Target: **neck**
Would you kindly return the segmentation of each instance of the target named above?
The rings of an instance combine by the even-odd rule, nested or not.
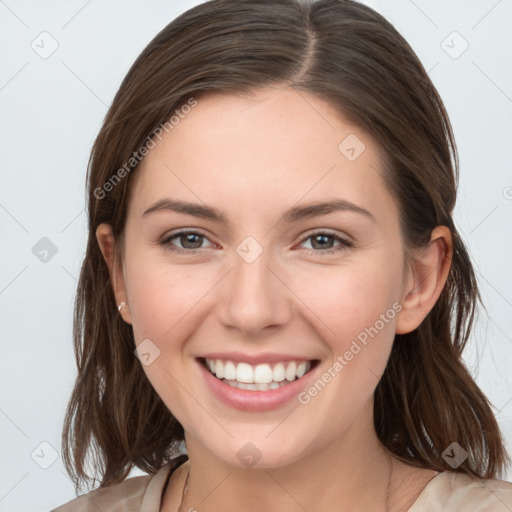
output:
[[[346,509],[377,512],[385,512],[389,509],[393,464],[389,452],[381,445],[372,427],[371,432],[360,433],[356,431],[315,449],[285,465],[273,468],[243,468],[230,466],[217,458],[192,439],[187,439],[190,467],[190,477],[180,510],[185,511],[196,509],[202,512],[225,511],[239,511],[242,506],[245,512],[267,511],[292,512],[308,510],[337,511]]]

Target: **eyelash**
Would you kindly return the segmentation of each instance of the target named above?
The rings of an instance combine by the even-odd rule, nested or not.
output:
[[[353,243],[334,234],[327,231],[316,231],[303,238],[300,243],[301,244],[310,239],[320,235],[322,235],[330,237],[341,243],[334,248],[322,250],[308,249],[305,251],[310,255],[329,255],[353,247]],[[183,230],[165,237],[160,240],[159,244],[165,247],[165,249],[171,252],[179,254],[192,253],[200,253],[204,251],[204,248],[194,249],[185,249],[177,248],[171,245],[171,241],[175,239],[188,234],[192,234],[207,238],[206,234],[195,230]]]

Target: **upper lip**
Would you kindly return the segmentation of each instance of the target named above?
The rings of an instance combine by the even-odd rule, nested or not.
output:
[[[209,353],[201,356],[198,358],[217,359],[231,361],[238,363],[243,362],[253,365],[278,362],[291,361],[296,361],[300,362],[305,361],[312,361],[316,358],[305,357],[294,355],[279,353],[264,353],[256,355],[252,355],[235,352],[217,352],[215,353]]]

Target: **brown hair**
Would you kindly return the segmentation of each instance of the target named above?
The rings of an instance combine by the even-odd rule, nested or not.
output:
[[[352,0],[323,0],[308,3],[297,0],[212,0],[190,9],[168,24],[141,53],[121,84],[92,149],[87,178],[88,190],[89,239],[78,285],[74,319],[74,341],[78,373],[65,418],[62,449],[65,465],[77,488],[91,479],[86,471],[89,454],[95,475],[99,472],[101,487],[122,481],[134,466],[152,475],[176,454],[184,435],[183,429],[153,389],[134,353],[135,344],[132,329],[118,314],[108,271],[94,234],[99,223],[111,223],[116,240],[122,238],[130,192],[138,166],[132,154],[155,138],[155,129],[167,122],[179,104],[207,92],[247,93],[262,87],[288,85],[328,101],[351,122],[365,130],[382,150],[385,181],[399,206],[404,247],[418,247],[428,243],[432,230],[440,224],[450,228],[454,243],[450,274],[439,300],[420,326],[410,334],[396,335],[389,363],[375,392],[374,419],[377,436],[390,451],[411,465],[442,471],[459,471],[483,478],[495,478],[508,466],[500,431],[488,401],[462,362],[461,355],[469,336],[479,295],[472,265],[452,220],[458,175],[458,157],[450,122],[440,97],[415,53],[391,24],[373,10]],[[458,442],[470,455],[458,468],[452,468],[441,455],[452,442]]]

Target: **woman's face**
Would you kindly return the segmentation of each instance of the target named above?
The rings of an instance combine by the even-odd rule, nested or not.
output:
[[[134,187],[126,224],[123,269],[116,280],[130,307],[131,322],[145,372],[160,397],[184,427],[189,451],[198,450],[234,466],[278,467],[331,445],[342,436],[356,441],[365,438],[372,429],[373,393],[389,357],[407,282],[397,206],[382,181],[377,147],[364,132],[343,120],[327,102],[290,88],[267,88],[250,97],[221,94],[204,96],[147,155]],[[234,386],[218,379],[205,366],[204,362],[229,379]],[[236,378],[257,389],[237,389]],[[295,381],[294,361],[300,376],[306,363],[307,374]],[[317,206],[338,201],[338,207]],[[178,202],[187,208],[174,208]]]

